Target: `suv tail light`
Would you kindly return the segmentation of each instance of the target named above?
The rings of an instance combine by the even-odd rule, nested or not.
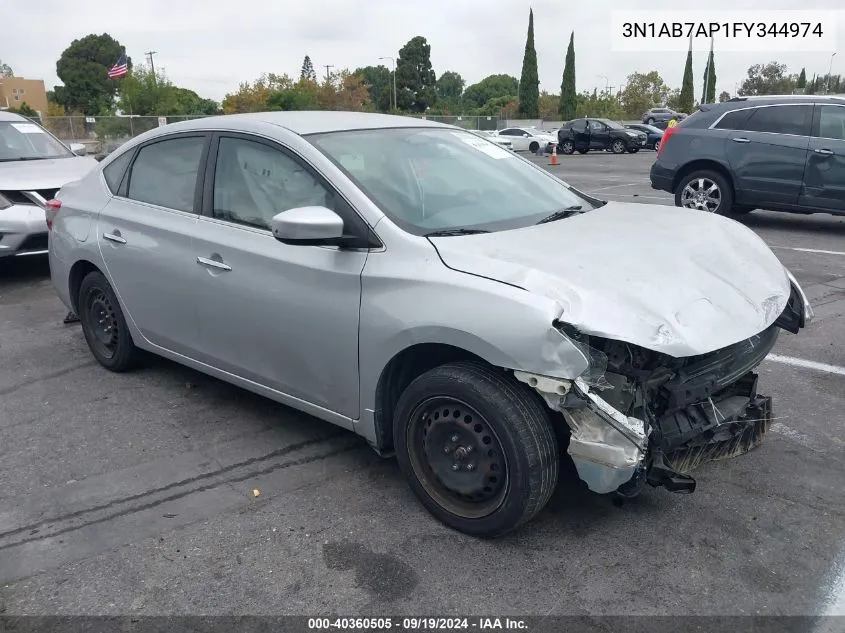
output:
[[[48,230],[52,229],[53,222],[56,215],[60,209],[62,205],[61,200],[52,199],[46,202],[46,221]]]
[[[671,137],[677,130],[677,126],[673,127],[667,127],[664,132],[657,154],[659,156],[663,151],[667,143]]]

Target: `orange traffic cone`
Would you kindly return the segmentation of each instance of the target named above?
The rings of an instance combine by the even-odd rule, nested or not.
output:
[[[559,165],[559,163],[556,149],[557,145],[553,143],[553,147],[550,161],[549,165],[551,166],[555,166]]]

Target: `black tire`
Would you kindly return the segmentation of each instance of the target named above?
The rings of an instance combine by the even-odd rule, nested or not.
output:
[[[559,152],[562,154],[571,155],[574,151],[574,143],[570,140],[566,140],[559,144]]]
[[[649,125],[654,125],[656,119],[649,117],[645,123]]]
[[[620,139],[616,139],[611,142],[610,146],[610,150],[615,154],[621,154],[625,153],[627,149],[626,145],[624,141]]]
[[[638,152],[639,150],[639,148],[635,147],[630,147],[628,150],[629,153],[634,154]]]
[[[589,149],[579,149],[578,152],[583,155],[586,155],[589,151]]]
[[[399,465],[415,494],[434,517],[455,530],[478,537],[496,537],[512,531],[538,514],[547,503],[557,483],[559,468],[558,444],[545,405],[526,387],[493,368],[475,362],[457,362],[436,367],[412,381],[398,400],[394,421],[394,445]],[[471,460],[478,460],[477,466],[470,467]]]
[[[77,305],[83,332],[90,349],[96,360],[105,368],[114,372],[124,372],[134,367],[139,359],[140,353],[133,342],[117,298],[105,276],[100,271],[92,271],[85,276],[80,286]]]
[[[653,150],[658,151],[659,151],[660,143],[662,142],[659,140],[657,140],[653,143],[652,148]]]
[[[675,191],[675,206],[701,210],[723,215],[729,215],[733,205],[733,190],[726,178],[718,172],[710,170],[699,170],[686,175],[680,182]],[[706,209],[699,206],[692,206],[685,201],[689,200],[686,191],[688,186],[696,190],[703,188],[706,191],[710,191],[710,185],[715,185],[718,191],[711,193],[718,193],[718,205],[713,207],[708,203]]]
[[[529,151],[533,153],[537,152],[539,148],[539,143],[535,141],[534,141],[530,143],[529,147]]]

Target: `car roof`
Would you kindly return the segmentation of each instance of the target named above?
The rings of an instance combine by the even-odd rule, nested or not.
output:
[[[237,114],[207,117],[174,123],[160,129],[164,130],[168,133],[177,131],[177,127],[183,130],[206,129],[219,127],[229,129],[243,127],[254,128],[254,124],[283,127],[299,135],[304,135],[366,129],[414,127],[449,128],[455,127],[420,118],[374,113],[335,111],[280,111]]]
[[[29,119],[18,114],[4,111],[0,111],[0,121],[28,121]]]

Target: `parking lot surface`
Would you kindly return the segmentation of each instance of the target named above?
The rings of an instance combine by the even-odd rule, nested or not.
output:
[[[162,359],[127,375],[114,375],[95,365],[78,327],[61,324],[65,313],[50,284],[46,260],[0,261],[0,611],[9,614],[516,614],[749,614],[804,615],[845,612],[845,424],[845,219],[755,212],[742,220],[768,243],[803,284],[816,309],[816,320],[796,337],[783,333],[772,357],[760,367],[762,391],[775,397],[775,424],[761,447],[746,456],[705,466],[697,474],[698,490],[688,497],[651,488],[621,507],[586,491],[572,472],[565,474],[547,510],[517,533],[492,541],[477,540],[441,527],[413,498],[393,460],[380,460],[358,437]],[[585,192],[613,201],[671,205],[671,196],[650,190],[647,176],[654,152],[619,156],[601,153],[560,157],[560,166],[548,168]]]

